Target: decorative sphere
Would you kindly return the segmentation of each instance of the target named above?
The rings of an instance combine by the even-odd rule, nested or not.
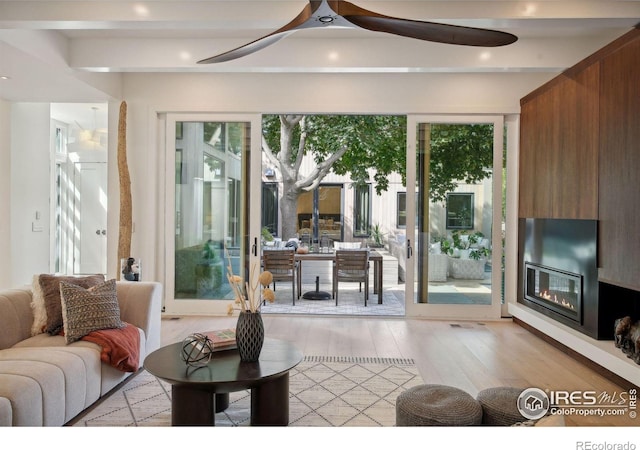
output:
[[[213,350],[213,342],[206,336],[199,333],[194,333],[185,338],[182,343],[181,352],[182,359],[189,365],[198,367],[206,365],[210,361]]]

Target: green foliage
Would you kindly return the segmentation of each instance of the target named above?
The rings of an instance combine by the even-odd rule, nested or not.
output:
[[[209,122],[203,123],[203,140],[214,148],[221,151],[228,151],[237,155],[241,154],[244,143],[244,137],[246,133],[246,124],[241,122],[235,123]]]
[[[440,249],[442,254],[452,255],[454,249],[452,241],[448,239],[446,235],[433,235],[432,240],[433,243],[440,243]]]
[[[328,156],[345,147],[349,150],[331,167],[334,173],[340,175],[348,175],[356,185],[370,181],[368,170],[375,169],[376,192],[379,195],[389,189],[389,174],[399,173],[405,182],[406,168],[406,116],[358,115],[310,115],[305,118],[304,130],[299,127],[294,130],[290,165],[293,164],[299,150],[299,142],[304,131],[306,138],[304,151],[313,154],[314,160],[318,163],[325,160]],[[278,115],[263,115],[263,134],[270,148],[277,154],[280,148],[281,123]]]
[[[385,233],[382,231],[382,227],[377,223],[372,227],[371,228],[371,237],[375,246],[380,247],[384,246],[384,237]]]
[[[399,173],[406,186],[406,116],[380,115],[309,115],[294,127],[289,160],[280,162],[293,168],[299,151],[312,154],[316,163],[323,162],[331,155],[342,149],[347,149],[346,153],[332,165],[333,174],[348,175],[356,185],[370,181],[368,169],[374,169],[374,179],[378,196],[389,189],[389,174]],[[432,124],[428,127],[430,134],[429,146],[430,160],[430,197],[432,201],[446,201],[446,193],[454,191],[459,182],[475,184],[491,176],[493,164],[493,124]],[[281,121],[279,115],[263,115],[263,135],[269,147],[277,155],[281,149]],[[300,141],[304,137],[304,148],[300,149]]]
[[[486,248],[482,247],[478,248],[475,248],[470,250],[469,257],[472,259],[478,260],[481,259],[487,259],[490,254],[490,250]]]
[[[215,262],[219,260],[219,249],[215,247],[218,245],[210,239],[203,244],[202,257],[203,261],[208,263]]]
[[[458,230],[457,230],[452,233],[453,248],[458,249],[467,249],[469,244],[467,240],[463,240],[461,237],[462,233]]]
[[[476,244],[480,242],[484,237],[484,235],[482,232],[478,231],[470,235],[469,236],[469,243],[472,244]]]
[[[493,126],[489,124],[432,124],[431,129],[430,168],[430,196],[433,201],[446,201],[446,193],[454,191],[457,186],[457,180],[470,184],[475,184],[491,176],[493,164]]]
[[[454,249],[451,242],[445,238],[444,238],[440,241],[441,251],[442,253],[448,255],[452,255]]]
[[[261,235],[263,240],[266,242],[270,242],[274,240],[274,238],[270,231],[269,231],[267,227],[263,227],[261,231]]]

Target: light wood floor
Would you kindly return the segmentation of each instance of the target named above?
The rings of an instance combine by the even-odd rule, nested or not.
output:
[[[263,315],[267,337],[289,340],[296,343],[306,356],[351,356],[413,358],[425,383],[447,384],[461,388],[475,396],[482,389],[498,386],[536,387],[545,390],[586,390],[618,395],[625,390],[508,319],[481,323],[432,320],[349,317],[318,317],[283,315]],[[180,341],[190,333],[235,326],[236,317],[183,316],[164,318],[162,322],[162,345]],[[567,425],[592,426],[638,426],[640,419],[632,419],[626,415],[622,417],[591,417],[571,416],[565,418]]]

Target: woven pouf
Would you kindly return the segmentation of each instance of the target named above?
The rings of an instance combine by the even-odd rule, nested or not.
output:
[[[463,390],[450,386],[429,384],[412,387],[400,394],[396,400],[396,426],[461,426],[480,425],[482,420],[482,408],[477,400]]]
[[[477,396],[477,400],[482,405],[483,415],[482,421],[483,425],[504,426],[511,426],[517,423],[527,420],[517,409],[518,398],[524,389],[512,387],[494,387],[480,391]]]

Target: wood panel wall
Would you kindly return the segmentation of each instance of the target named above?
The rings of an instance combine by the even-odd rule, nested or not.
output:
[[[600,121],[599,240],[599,278],[603,281],[640,290],[640,38],[602,60],[601,82]]]
[[[598,252],[599,280],[640,291],[640,28],[634,29],[534,91],[521,100],[521,120],[519,218],[597,219],[599,223]]]
[[[522,103],[521,118],[519,216],[523,218],[545,218],[596,219],[598,212],[598,178],[599,64],[595,63],[579,72],[561,75],[550,88]]]

